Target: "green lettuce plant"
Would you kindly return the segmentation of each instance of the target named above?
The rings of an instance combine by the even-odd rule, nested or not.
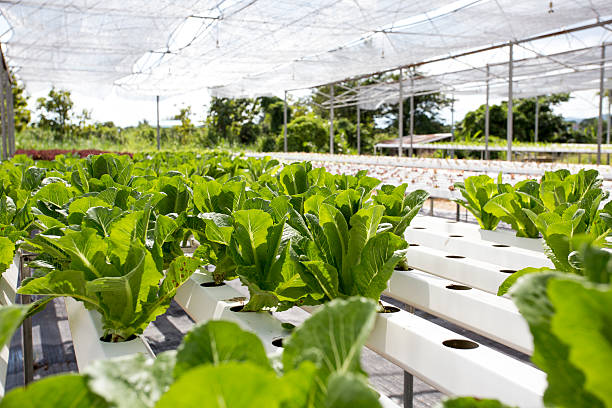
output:
[[[495,230],[501,219],[485,209],[485,205],[494,197],[501,193],[494,179],[486,175],[467,177],[463,182],[454,183],[454,187],[460,191],[464,199],[453,200],[465,208],[472,213],[477,220],[481,228],[485,230]]]
[[[430,194],[423,190],[416,190],[407,194],[406,191],[408,184],[404,183],[399,186],[387,185],[383,185],[377,193],[373,197],[374,203],[385,206],[385,211],[381,221],[392,225],[391,232],[398,236],[402,237],[406,229],[412,220],[418,213],[427,199],[428,199]]]
[[[186,335],[178,350],[161,353],[154,360],[138,354],[111,360],[95,362],[81,374],[64,374],[37,381],[27,387],[11,390],[0,403],[1,408],[35,405],[44,408],[58,406],[116,408],[191,407],[200,406],[223,408],[239,408],[247,406],[263,406],[271,408],[313,408],[324,407],[337,408],[364,407],[379,408],[378,395],[367,385],[367,379],[360,366],[360,352],[374,324],[375,316],[375,304],[369,300],[355,298],[347,300],[336,300],[322,307],[284,342],[284,350],[282,356],[269,359],[261,342],[255,334],[242,330],[235,322],[213,321],[197,326]],[[240,393],[236,387],[236,378],[240,378]]]
[[[306,206],[310,211],[301,218],[303,240],[297,244],[301,264],[305,267],[301,272],[302,278],[316,297],[329,300],[340,297],[357,295],[378,300],[397,264],[405,255],[407,246],[406,241],[389,231],[394,226],[381,223],[386,208],[381,205],[371,205],[360,209],[351,216],[348,223],[341,209],[313,197],[312,202],[321,204],[311,206],[309,201]]]
[[[540,186],[535,180],[525,180],[518,183],[514,186],[508,184],[498,185],[498,189],[502,192],[489,200],[484,206],[484,210],[489,213],[510,225],[515,230],[517,237],[538,238],[540,233],[530,218],[525,212],[526,209],[535,214],[541,214],[545,209],[539,199],[538,191]]]
[[[170,263],[165,274],[159,263],[155,261],[151,251],[138,239],[131,239],[130,234],[122,231],[122,227],[133,228],[131,232],[135,232],[136,220],[133,225],[116,225],[108,238],[102,238],[94,228],[83,228],[79,231],[65,230],[62,236],[40,235],[30,245],[48,255],[43,258],[52,262],[37,262],[37,273],[23,282],[17,293],[33,295],[44,295],[52,297],[66,296],[84,302],[87,307],[98,311],[101,315],[105,335],[111,342],[126,341],[134,335],[141,334],[148,324],[167,309],[178,287],[189,278],[199,265],[199,261],[181,256]]]

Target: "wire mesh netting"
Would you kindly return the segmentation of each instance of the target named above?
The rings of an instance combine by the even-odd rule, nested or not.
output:
[[[210,87],[215,95],[232,97],[279,93],[289,89],[304,88],[452,54],[460,51],[518,40],[531,36],[581,24],[601,23],[612,16],[612,3],[608,0],[556,0],[552,2],[527,0],[440,0],[416,1],[394,0],[181,0],[177,1],[111,0],[102,2],[87,0],[4,0],[0,6],[4,20],[0,25],[6,29],[1,37],[10,67],[33,89],[57,85],[82,90],[102,90],[120,87],[136,94],[176,94]]]

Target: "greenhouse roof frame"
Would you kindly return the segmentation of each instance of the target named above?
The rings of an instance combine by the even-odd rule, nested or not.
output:
[[[7,59],[13,71],[31,86],[55,85],[99,90],[103,87],[116,87],[143,95],[169,95],[212,87],[213,94],[232,97],[253,96],[312,86],[426,61],[447,55],[502,44],[587,24],[601,25],[612,16],[612,4],[606,0],[557,0],[549,3],[530,0],[436,0],[407,2],[403,0],[315,0],[302,3],[288,0],[161,0],[153,2],[144,0],[110,0],[98,3],[87,0],[2,0],[0,4],[5,32],[0,37],[5,46]]]

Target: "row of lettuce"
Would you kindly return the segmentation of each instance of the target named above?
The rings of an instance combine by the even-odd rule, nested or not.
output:
[[[300,373],[307,381],[294,380],[284,361],[290,347],[285,347],[283,363],[275,362],[274,387],[281,389],[285,376],[296,382],[290,399],[262,392],[226,406],[264,406],[302,407],[345,406],[377,406],[365,384],[363,374],[353,359],[367,338],[374,309],[396,265],[405,257],[408,246],[403,233],[428,196],[425,191],[406,192],[406,186],[381,186],[379,181],[362,172],[352,175],[334,175],[305,163],[282,165],[275,160],[234,157],[217,152],[207,155],[159,153],[153,156],[91,156],[85,159],[58,156],[54,162],[35,162],[21,156],[0,165],[2,212],[1,262],[10,264],[16,245],[37,254],[34,276],[23,283],[19,292],[46,296],[37,307],[56,296],[70,296],[100,312],[108,341],[125,341],[136,335],[167,308],[178,287],[203,265],[215,265],[210,274],[215,282],[238,278],[251,292],[243,312],[266,309],[285,310],[295,305],[314,305],[332,301],[329,309],[354,308],[362,314],[345,311],[340,327],[324,319],[312,324],[320,338],[307,338],[292,358],[312,361],[314,372],[326,371],[323,380]],[[514,186],[470,178],[458,188],[473,196],[481,215],[489,200],[505,194],[530,198],[534,225],[541,229],[556,270],[528,269],[513,274],[500,289],[500,295],[508,291],[530,325],[535,345],[534,362],[548,374],[549,385],[544,403],[555,406],[611,406],[601,380],[607,373],[598,362],[573,355],[573,348],[593,351],[596,343],[589,340],[599,334],[598,349],[612,359],[612,348],[603,328],[594,323],[612,320],[612,308],[601,299],[599,309],[592,311],[591,298],[611,299],[610,278],[612,262],[603,248],[610,233],[610,210],[597,173],[583,172],[573,175],[563,171],[546,174],[541,183],[533,181],[528,194],[524,182]],[[251,344],[229,329],[211,334],[210,326],[198,327],[184,341],[198,339],[200,351],[210,357],[202,362],[212,377],[231,375],[229,365],[238,364],[243,371],[240,378],[256,373],[253,362],[267,369],[267,358],[251,359]],[[162,369],[157,363],[115,361],[100,370],[105,378],[96,380],[96,373],[65,377],[99,397],[117,393],[119,383],[130,383],[113,364],[134,364],[130,375],[148,376]],[[148,407],[163,403],[167,390],[189,388],[178,378],[174,360],[168,360],[166,381],[131,384],[132,397]],[[224,359],[204,350],[214,337],[214,344],[226,343],[234,345]],[[450,407],[500,403],[465,399],[446,402]],[[574,319],[586,336],[567,336],[567,324]],[[199,244],[192,257],[184,257],[182,248],[194,238]],[[232,398],[228,383],[215,385],[221,399]],[[338,347],[327,342],[340,342],[343,358],[336,358]],[[106,399],[107,404],[123,406],[121,402]],[[307,389],[308,399],[296,395]],[[341,372],[333,387],[326,387]],[[180,400],[190,407],[195,400]],[[252,388],[269,389],[263,383]],[[147,398],[143,389],[154,390]],[[362,300],[341,301],[354,296]],[[104,390],[94,384],[105,384]]]
[[[604,190],[602,180],[596,170],[582,170],[575,174],[565,170],[545,173],[541,180],[525,180],[513,185],[503,183],[501,173],[497,180],[484,175],[470,177],[455,185],[464,198],[456,202],[468,209],[477,219],[483,230],[494,230],[501,221],[509,224],[520,238],[542,238],[545,252],[555,268],[526,268],[513,274],[500,286],[498,294],[510,296],[529,325],[534,341],[533,363],[546,373],[548,385],[543,400],[546,407],[612,407],[612,389],[609,385],[612,380],[612,338],[608,332],[612,319],[612,256],[609,248],[612,229],[612,201],[608,201],[609,191]],[[498,401],[475,401],[468,398],[446,403],[454,407],[472,406],[503,407]]]

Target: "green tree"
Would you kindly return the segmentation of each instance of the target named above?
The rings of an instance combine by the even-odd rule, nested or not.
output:
[[[316,152],[319,151],[329,151],[328,131],[322,119],[318,118],[313,114],[304,116],[300,116],[294,119],[288,124],[287,137],[288,151]]]
[[[250,122],[255,123],[257,117],[260,113],[260,106],[257,100],[246,98],[233,99],[212,97],[209,108],[208,117],[206,121],[209,129],[209,135],[212,143],[216,143],[221,139],[227,140],[232,145],[238,142],[241,127],[246,123]]]
[[[262,123],[269,126],[269,132],[274,135],[279,135],[282,131],[284,123],[284,100],[277,97],[262,97],[258,99],[264,117]],[[291,122],[292,116],[292,110],[289,105],[287,108],[287,123]]]
[[[440,116],[441,110],[451,105],[452,99],[440,93],[434,93],[425,95],[416,95],[414,98],[414,134],[430,134],[441,133],[450,131],[450,127],[444,123]],[[399,104],[386,104],[381,109],[382,115],[393,118],[390,125],[394,130],[398,129],[399,117],[398,113],[399,109]],[[410,113],[410,99],[409,97],[404,100],[403,107],[404,135],[409,135]]]
[[[68,137],[70,134],[72,127],[73,108],[74,104],[71,98],[70,90],[57,90],[53,87],[46,98],[39,98],[37,101],[37,107],[40,117],[38,126],[43,129],[50,130],[53,134],[55,140],[60,141]]]
[[[181,108],[178,114],[172,118],[181,122],[181,124],[172,128],[178,136],[180,144],[184,144],[191,140],[192,136],[195,131],[195,126],[192,122],[190,117],[192,113],[190,105],[185,108]]]
[[[25,85],[21,82],[17,80],[14,76],[11,76],[12,80],[13,105],[14,111],[14,116],[15,128],[16,134],[24,130],[25,130],[31,119],[31,113],[27,106],[27,98],[25,95]]]
[[[545,97],[539,97],[539,122],[538,141],[547,142],[566,142],[573,137],[568,124],[561,115],[555,114],[553,110],[556,105],[569,100],[569,94],[557,94]],[[536,98],[531,98],[513,100],[513,139],[526,142],[534,141],[535,131]],[[485,104],[474,111],[468,112],[458,127],[459,135],[465,137],[480,132],[484,133],[485,115]],[[490,105],[490,135],[505,139],[507,135],[507,102],[503,101],[501,105]]]

